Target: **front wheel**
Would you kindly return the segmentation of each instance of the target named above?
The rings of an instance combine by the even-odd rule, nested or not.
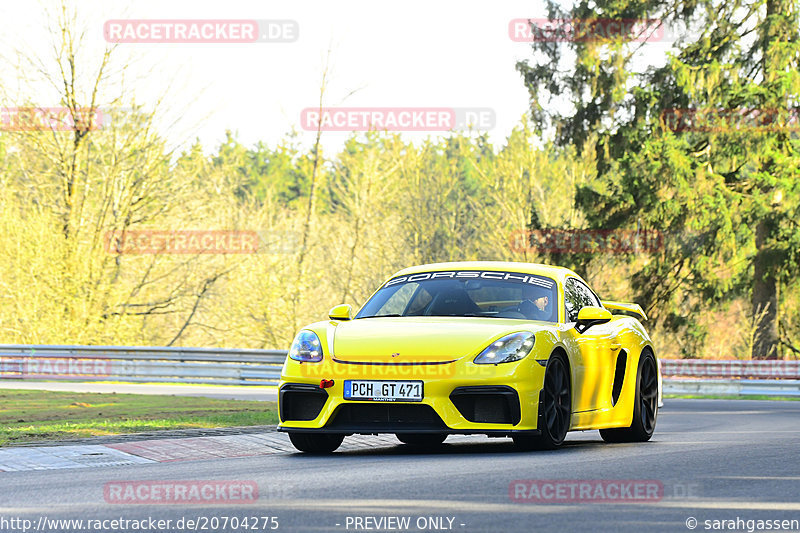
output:
[[[289,435],[290,440],[296,449],[302,452],[323,454],[335,451],[341,444],[344,438],[343,434],[312,433],[296,432],[290,432]]]
[[[600,434],[605,442],[645,442],[651,438],[655,428],[657,418],[659,389],[658,384],[658,371],[655,356],[648,350],[642,353],[637,376],[636,390],[632,424],[626,428],[601,429]]]
[[[518,447],[524,449],[555,449],[563,443],[571,423],[571,390],[568,366],[563,357],[559,355],[554,355],[549,359],[545,373],[542,403],[539,408],[543,411],[539,414],[539,425],[540,435],[534,436],[519,435],[512,437]]]
[[[447,434],[443,433],[399,433],[395,435],[402,443],[416,447],[433,447],[442,444],[447,437]]]

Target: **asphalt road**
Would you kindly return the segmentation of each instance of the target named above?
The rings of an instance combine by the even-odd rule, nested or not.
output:
[[[769,520],[770,531],[792,523],[775,520],[800,520],[800,402],[700,400],[668,400],[660,413],[655,438],[646,444],[603,444],[597,432],[572,433],[563,449],[550,452],[517,452],[507,439],[468,438],[433,453],[418,453],[402,445],[365,446],[324,457],[287,453],[227,459],[177,462],[118,467],[0,473],[0,531],[18,531],[8,519],[24,516],[36,525],[40,519],[171,519],[172,527],[155,530],[176,531],[176,521],[198,520],[199,531],[246,531],[240,521],[237,528],[214,527],[213,518],[257,516],[277,517],[278,531],[564,531],[690,531],[695,523],[695,531],[759,531],[759,520]],[[145,481],[229,480],[258,483],[258,501],[245,504],[106,504],[104,485],[134,480]],[[396,521],[376,523],[372,519],[409,517],[409,528],[394,528]],[[276,523],[260,519],[255,528],[250,520],[247,531],[269,531]],[[123,531],[109,521],[103,531]],[[515,495],[528,501],[514,502]]]

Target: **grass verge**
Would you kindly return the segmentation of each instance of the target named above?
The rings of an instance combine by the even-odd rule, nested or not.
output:
[[[277,404],[272,402],[225,400],[197,397],[154,395],[59,392],[28,390],[0,390],[0,447],[22,442],[50,441],[95,436],[155,431],[169,429],[208,428],[276,424],[277,420]]]

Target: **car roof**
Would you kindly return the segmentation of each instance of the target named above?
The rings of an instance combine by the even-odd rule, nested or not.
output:
[[[391,278],[423,272],[438,271],[461,270],[505,271],[529,274],[536,274],[546,276],[562,282],[567,275],[575,276],[583,281],[581,277],[569,269],[562,267],[536,263],[493,261],[464,261],[462,262],[450,262],[434,263],[409,267],[395,273]]]

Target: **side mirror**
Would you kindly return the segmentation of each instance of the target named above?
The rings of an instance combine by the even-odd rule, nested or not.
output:
[[[575,328],[578,332],[582,334],[590,327],[594,325],[608,323],[612,318],[612,314],[606,309],[594,306],[585,306],[579,310]]]
[[[329,314],[329,318],[332,320],[337,320],[346,321],[351,320],[351,306],[348,304],[340,304],[330,309]]]

